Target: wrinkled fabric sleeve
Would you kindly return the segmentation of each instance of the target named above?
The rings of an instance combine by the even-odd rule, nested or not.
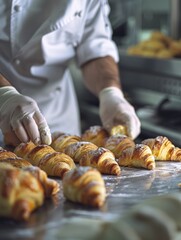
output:
[[[80,66],[86,62],[93,59],[101,57],[109,56],[113,57],[116,62],[120,61],[119,60],[119,58],[118,51],[116,45],[112,40],[112,31],[110,22],[108,17],[109,11],[109,6],[106,0],[94,0],[89,3],[87,10],[85,26],[83,35],[81,41],[76,50],[76,58],[78,66]]]

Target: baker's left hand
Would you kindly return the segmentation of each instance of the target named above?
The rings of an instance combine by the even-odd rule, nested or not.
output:
[[[115,87],[109,87],[102,90],[99,95],[100,105],[99,111],[101,120],[104,127],[109,131],[113,126],[121,124],[126,126],[127,128],[127,134],[133,139],[135,139],[140,133],[141,124],[140,121],[137,116],[134,108],[125,98],[122,92],[119,88]]]

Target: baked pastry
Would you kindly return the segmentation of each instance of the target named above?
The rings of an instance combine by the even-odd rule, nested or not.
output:
[[[1,147],[0,148],[0,160],[2,160],[8,158],[16,158],[17,157],[16,154]]]
[[[31,166],[23,168],[23,170],[31,173],[41,184],[44,190],[45,197],[47,198],[51,197],[51,196],[56,194],[60,189],[58,182],[52,179],[48,178],[48,177],[45,171],[42,170],[38,167],[34,166]]]
[[[119,175],[120,175],[121,171],[121,170],[117,162],[116,161],[114,154],[109,150],[105,148],[101,147],[98,148],[94,150],[91,150],[86,153],[79,158],[79,164],[82,166],[90,166],[98,169],[102,174]]]
[[[106,196],[106,190],[104,181],[100,173],[97,169],[89,167],[79,167],[77,168],[72,170],[66,173],[62,181],[63,187],[63,192],[65,197],[69,200],[73,202],[81,203],[81,204],[94,207],[100,207],[104,204]]]
[[[15,161],[16,163],[16,159],[11,159],[11,161],[0,161],[0,168],[11,167],[11,168],[15,167],[16,168],[21,168],[22,170],[30,172],[41,184],[43,188],[44,192],[46,198],[56,194],[59,190],[59,184],[55,180],[48,178],[46,173],[38,167],[34,166],[33,166],[29,163],[31,165],[27,166],[21,166],[22,159],[20,158],[18,159],[20,163],[16,164],[12,163]],[[20,164],[20,167],[19,166]]]
[[[32,212],[43,204],[44,200],[44,191],[41,184],[32,174],[21,169],[15,168],[8,164],[4,164],[4,166],[1,166],[0,171],[0,217],[10,218],[17,220],[27,220]]]
[[[181,149],[177,147],[175,147],[172,152],[170,159],[172,161],[181,161]]]
[[[18,157],[14,158],[7,158],[0,160],[0,164],[1,162],[4,163],[8,163],[13,166],[18,168],[22,168],[30,166],[32,166],[32,164],[26,160],[22,158]]]
[[[170,43],[174,40],[173,39],[159,31],[156,31],[152,32],[152,33],[150,37],[151,40],[162,42],[166,47],[169,47]]]
[[[32,142],[31,141],[27,143],[22,143],[17,146],[14,150],[14,154],[15,154],[19,157],[26,159],[28,159],[28,155],[31,151],[32,150],[37,146]]]
[[[90,142],[80,141],[81,142],[76,142],[67,146],[64,151],[65,153],[66,154],[70,156],[74,161],[74,162],[79,163],[79,161],[82,157],[83,156],[88,152],[91,150],[96,150],[98,147],[94,144]]]
[[[109,149],[112,153],[113,152],[116,158],[120,158],[119,157],[124,149],[131,147],[134,147],[135,146],[135,142],[129,137],[125,135],[112,135],[114,136],[110,136],[106,141],[105,144],[105,148]]]
[[[86,141],[91,142],[98,146],[99,147],[103,147],[107,138],[109,137],[109,133],[101,126],[95,125],[97,126],[92,126],[88,129],[85,131],[84,132],[81,137],[82,141]]]
[[[0,149],[0,163],[5,162],[3,163],[8,163],[13,166],[19,168],[28,167],[26,166],[30,166],[33,165],[26,160],[20,157],[19,157],[14,153],[10,151],[6,151],[8,150],[2,148],[1,146]]]
[[[118,164],[121,166],[134,167],[139,168],[143,168],[151,170],[155,168],[155,159],[150,148],[147,145],[143,144],[136,144],[135,147],[125,148],[127,149],[123,150],[118,160]]]
[[[81,141],[81,137],[74,135],[62,133],[60,133],[56,132],[52,134],[52,142],[51,147],[55,150],[59,152],[64,152],[64,149],[69,145],[76,142]]]
[[[170,46],[170,48],[169,49],[173,56],[178,57],[180,57],[181,55],[181,43],[178,41],[171,41]]]
[[[110,151],[114,153],[115,157],[118,158],[123,150],[126,148],[135,146],[135,144],[133,140],[129,137],[125,134],[127,134],[127,130],[126,126],[122,125],[117,125],[113,127],[112,127],[108,133],[103,127],[99,126],[93,126],[88,129],[82,134],[82,138],[84,141],[88,141],[94,143],[95,145],[103,147],[110,150]]]
[[[22,143],[15,148],[14,152],[19,156],[23,157],[29,161],[33,165],[38,166],[38,167],[46,172],[48,176],[63,177],[64,173],[76,167],[74,162],[72,158],[66,154],[58,152],[55,151],[51,146],[45,145],[40,145],[36,146],[36,145],[33,146],[31,142],[27,143]]]
[[[181,161],[181,149],[180,149],[176,147],[172,143],[167,137],[163,136],[158,136],[155,138],[151,138],[143,140],[142,143],[148,145],[150,148],[155,158],[155,160],[167,161],[168,160],[177,161]]]
[[[117,126],[113,126],[110,130],[110,134],[111,136],[116,135],[126,135],[127,136],[128,135],[127,131],[127,127],[124,125],[115,125]]]

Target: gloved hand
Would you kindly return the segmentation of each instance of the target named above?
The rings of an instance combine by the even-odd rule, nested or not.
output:
[[[21,142],[26,142],[30,140],[37,144],[51,144],[51,135],[50,130],[45,119],[41,113],[35,101],[29,97],[23,95],[18,92],[14,87],[10,86],[0,87],[0,127],[4,136],[6,143],[15,146]]]
[[[103,125],[108,131],[114,126],[120,124],[125,125],[127,128],[128,136],[129,136],[134,139],[139,135],[140,131],[140,127],[141,125],[139,120],[132,105],[125,99],[123,94],[121,90],[119,88],[115,87],[109,87],[102,90],[99,95],[100,106],[99,111],[101,120]]]

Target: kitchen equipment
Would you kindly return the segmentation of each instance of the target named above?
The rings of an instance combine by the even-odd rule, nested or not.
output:
[[[137,109],[137,113],[142,123],[142,134],[146,137],[153,137],[159,135],[164,135],[171,139],[177,146],[181,146],[181,59],[172,59],[166,60],[151,58],[133,56],[129,56],[122,52],[120,54],[120,64],[122,83],[123,87],[127,94],[129,99]]]

